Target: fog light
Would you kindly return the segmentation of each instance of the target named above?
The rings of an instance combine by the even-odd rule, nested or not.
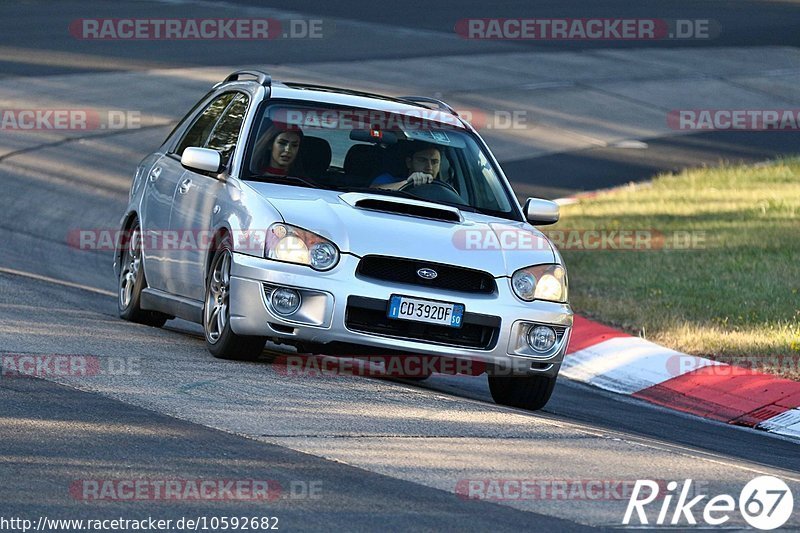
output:
[[[287,288],[278,288],[273,291],[271,298],[271,302],[273,307],[276,312],[282,315],[290,315],[296,312],[300,306],[301,302],[301,296],[296,290]]]
[[[537,352],[544,353],[552,349],[556,342],[556,334],[552,327],[539,325],[531,328],[528,333],[527,337],[527,341],[530,347]]]

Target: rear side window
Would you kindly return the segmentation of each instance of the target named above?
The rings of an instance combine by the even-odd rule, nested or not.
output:
[[[180,156],[187,147],[200,147],[204,146],[219,118],[228,105],[234,97],[235,93],[226,93],[212,101],[185,134],[174,151]]]
[[[207,143],[204,147],[216,150],[221,153],[223,166],[227,167],[238,141],[241,128],[247,108],[248,102],[248,98],[245,94],[237,93],[227,110],[214,129]]]

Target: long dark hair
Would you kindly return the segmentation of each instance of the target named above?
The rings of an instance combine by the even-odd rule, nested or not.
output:
[[[251,164],[251,171],[255,173],[260,173],[266,168],[270,166],[272,150],[276,139],[282,133],[288,132],[298,134],[300,141],[300,146],[294,160],[288,170],[288,174],[297,176],[303,174],[303,167],[300,156],[304,134],[301,128],[297,126],[280,122],[274,122],[270,121],[270,124],[265,128],[255,144]]]

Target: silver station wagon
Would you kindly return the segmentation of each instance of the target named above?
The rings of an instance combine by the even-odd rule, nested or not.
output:
[[[529,409],[542,408],[551,395],[569,339],[573,315],[567,300],[567,276],[560,253],[536,227],[558,221],[558,205],[531,197],[521,207],[493,154],[475,130],[444,102],[424,97],[390,97],[331,87],[276,81],[260,70],[240,70],[220,82],[182,119],[158,150],[145,158],[136,170],[121,228],[114,268],[119,280],[119,310],[121,318],[158,327],[174,316],[202,324],[209,352],[223,359],[254,359],[262,355],[266,341],[294,346],[298,353],[354,356],[429,357],[483,364],[494,400],[499,403]]]

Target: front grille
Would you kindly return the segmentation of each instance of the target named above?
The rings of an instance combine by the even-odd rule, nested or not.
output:
[[[462,327],[458,328],[387,318],[388,302],[384,300],[351,296],[348,300],[345,319],[345,325],[349,330],[393,337],[475,349],[492,349],[496,345],[499,334],[501,322],[499,317],[466,312],[463,316]]]
[[[362,258],[357,269],[357,274],[368,278],[462,292],[490,294],[496,291],[496,284],[494,278],[488,273],[471,269],[426,261],[371,255]],[[433,279],[423,279],[416,273],[421,268],[431,268],[437,272],[437,277]]]

